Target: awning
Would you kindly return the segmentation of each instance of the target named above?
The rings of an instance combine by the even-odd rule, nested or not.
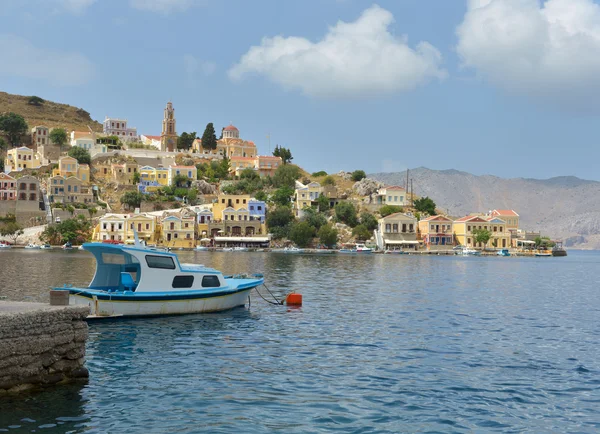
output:
[[[212,240],[209,238],[203,238],[199,241],[204,242],[209,242]]]
[[[535,241],[527,240],[517,240],[517,243],[530,244],[535,244]]]
[[[256,243],[264,243],[269,242],[269,238],[267,237],[223,237],[217,236],[214,238],[215,242],[235,242]]]
[[[385,245],[386,244],[397,245],[407,244],[408,245],[415,245],[419,244],[419,241],[413,241],[403,240],[399,241],[395,240],[384,240]]]

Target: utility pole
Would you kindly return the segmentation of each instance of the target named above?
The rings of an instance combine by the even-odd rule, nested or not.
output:
[[[406,174],[406,182],[405,187],[407,194],[409,191],[409,170],[407,167]]]
[[[411,207],[414,207],[414,191],[413,184],[413,180],[412,177],[410,181],[411,191],[411,195],[410,193],[411,201]]]
[[[270,131],[267,135],[268,142],[269,154],[271,153],[271,136]]]

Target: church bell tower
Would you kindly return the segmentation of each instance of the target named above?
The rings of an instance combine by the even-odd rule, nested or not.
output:
[[[172,102],[168,102],[164,111],[164,118],[162,123],[161,142],[161,151],[166,151],[171,152],[175,151],[178,137],[176,131],[176,122]]]

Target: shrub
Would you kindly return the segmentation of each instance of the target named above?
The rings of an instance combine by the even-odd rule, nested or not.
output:
[[[357,170],[353,172],[352,172],[351,176],[352,180],[356,182],[360,181],[365,178],[366,178],[366,173],[362,170]]]

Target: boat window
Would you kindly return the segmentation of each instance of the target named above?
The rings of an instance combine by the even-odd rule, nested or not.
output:
[[[149,268],[172,269],[176,268],[172,257],[163,256],[145,255],[146,261]]]
[[[102,259],[103,263],[108,264],[116,264],[121,265],[126,264],[125,257],[125,256],[121,254],[109,253],[102,253]]]
[[[191,288],[193,285],[194,280],[194,276],[190,275],[188,276],[175,276],[173,280],[172,287],[175,288]]]
[[[203,276],[202,283],[202,287],[220,287],[220,283],[218,277],[219,276]]]

